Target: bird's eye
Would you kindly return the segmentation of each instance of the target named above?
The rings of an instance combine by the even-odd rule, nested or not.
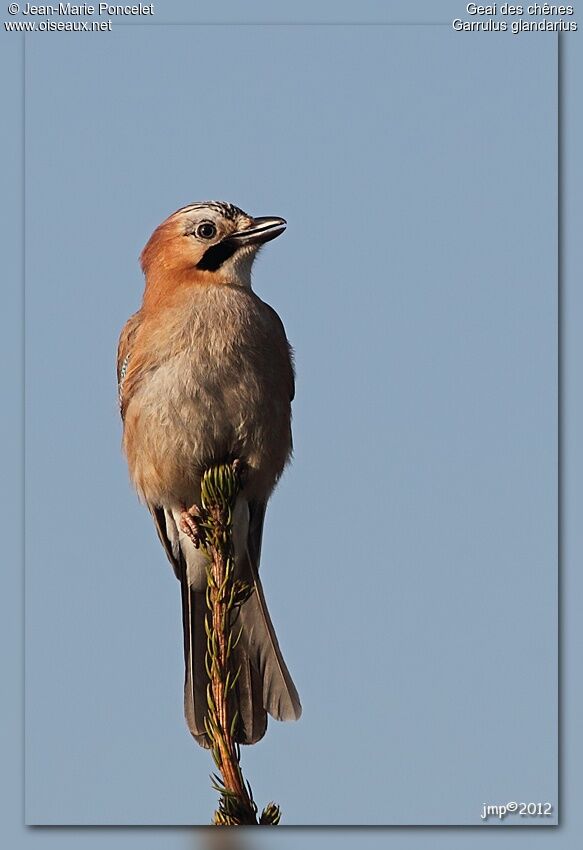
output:
[[[209,239],[213,238],[216,234],[216,229],[215,225],[209,222],[203,222],[197,226],[195,232],[196,236],[205,239]]]

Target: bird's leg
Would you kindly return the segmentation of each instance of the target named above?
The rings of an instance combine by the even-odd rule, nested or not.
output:
[[[200,509],[197,505],[193,505],[189,508],[184,507],[180,515],[179,522],[180,530],[187,535],[197,550],[200,546],[203,531],[201,527],[202,518]]]

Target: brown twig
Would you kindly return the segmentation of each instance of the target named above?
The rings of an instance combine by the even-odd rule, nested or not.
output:
[[[235,706],[234,695],[240,668],[234,669],[233,657],[241,632],[235,633],[233,620],[238,607],[248,598],[252,589],[234,577],[235,564],[232,537],[232,522],[235,503],[241,485],[239,464],[218,465],[205,471],[201,485],[201,545],[209,557],[207,572],[207,612],[206,623],[207,643],[206,664],[210,682],[207,691],[208,712],[205,722],[213,757],[221,776],[213,775],[213,785],[220,794],[219,807],[214,816],[214,824],[219,825],[278,824],[280,819],[280,808],[272,803],[265,807],[259,819],[249,783],[244,780],[240,764],[240,748],[236,740],[239,719]]]

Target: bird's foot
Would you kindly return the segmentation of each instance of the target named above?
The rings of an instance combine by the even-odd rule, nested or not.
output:
[[[247,465],[244,461],[239,458],[235,458],[232,462],[232,467],[233,471],[237,476],[239,480],[240,485],[243,486],[244,485],[248,470]]]
[[[197,505],[193,505],[189,508],[184,508],[181,513],[179,519],[179,526],[181,531],[189,537],[196,549],[199,549],[203,535],[201,511]]]

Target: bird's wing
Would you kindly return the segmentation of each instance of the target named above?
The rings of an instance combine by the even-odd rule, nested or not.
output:
[[[258,573],[260,561],[263,531],[266,508],[266,502],[253,501],[249,505],[249,521],[248,542],[247,542],[249,558],[253,569],[253,573]]]
[[[141,311],[137,311],[128,319],[121,332],[119,339],[117,353],[117,372],[118,394],[121,415],[123,420],[128,400],[124,392],[124,387],[126,375],[130,364],[131,354],[136,334],[140,326],[142,320]]]
[[[178,531],[174,520],[171,513],[163,508],[152,505],[148,503],[148,508],[153,518],[157,533],[175,574],[177,579],[182,580],[183,566],[181,562],[181,555]]]
[[[295,384],[294,353],[292,348],[288,341],[282,321],[276,311],[269,305],[262,301],[267,319],[272,326],[274,332],[272,340],[274,344],[278,362],[281,364],[281,379],[288,388],[290,403],[295,398]]]

